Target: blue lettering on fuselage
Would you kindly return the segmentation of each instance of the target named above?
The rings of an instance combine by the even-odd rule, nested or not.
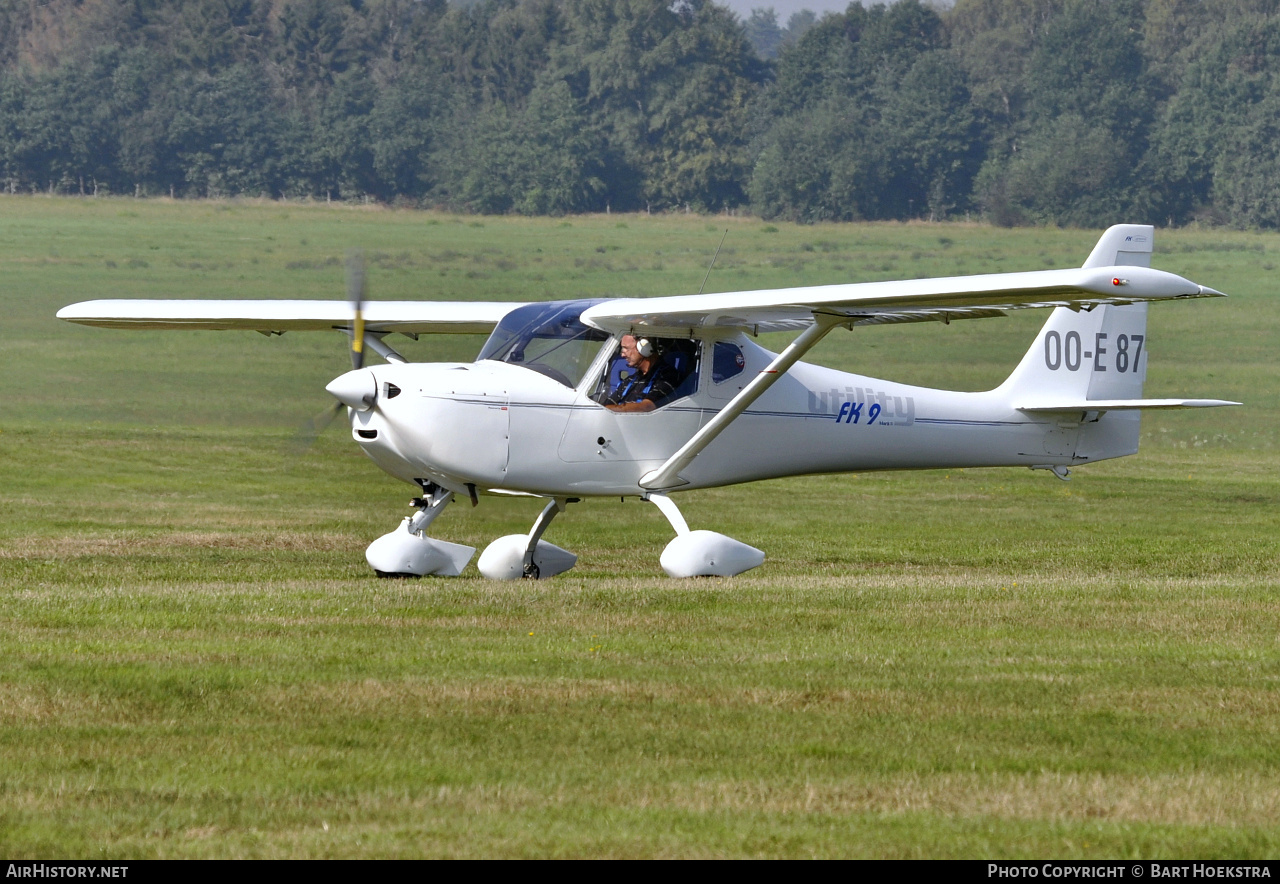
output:
[[[860,387],[846,387],[844,391],[834,388],[827,392],[808,392],[808,409],[810,414],[833,417],[839,424],[894,426],[911,426],[915,420],[915,408],[914,397],[893,395],[886,392]]]

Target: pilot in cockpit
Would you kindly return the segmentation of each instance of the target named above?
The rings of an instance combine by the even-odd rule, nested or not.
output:
[[[621,355],[632,372],[624,377],[602,402],[609,409],[616,412],[651,412],[671,395],[681,380],[672,368],[663,361],[657,353],[652,342],[626,333],[621,339]]]

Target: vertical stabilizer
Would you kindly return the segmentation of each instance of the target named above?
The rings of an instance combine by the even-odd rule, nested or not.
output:
[[[1150,267],[1154,235],[1154,226],[1122,224],[1113,226],[1104,232],[1082,268],[1093,268],[1113,266],[1131,266]]]
[[[1000,389],[1016,393],[1019,399],[1036,401],[1140,398],[1146,371],[1146,303],[1125,306],[1102,306],[1089,310],[1055,309],[1014,372]],[[1103,233],[1083,267],[1150,266],[1154,235],[1152,225],[1114,225]]]
[[[1111,399],[1140,399],[1146,374],[1147,347],[1146,342],[1147,303],[1122,306],[1099,306],[1090,311],[1073,311],[1067,308],[1055,309],[1016,369],[1000,388],[1014,394],[1019,401],[1045,402]]]

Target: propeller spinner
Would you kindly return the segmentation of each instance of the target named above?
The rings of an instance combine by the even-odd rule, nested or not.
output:
[[[375,403],[377,392],[377,383],[371,370],[359,368],[345,373],[328,384],[325,390],[337,399],[338,403],[333,410],[335,413],[344,405],[358,411],[366,411]]]

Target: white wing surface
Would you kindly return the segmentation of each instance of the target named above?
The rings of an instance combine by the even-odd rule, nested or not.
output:
[[[348,301],[328,300],[97,300],[72,304],[58,311],[57,317],[77,324],[110,328],[157,329],[246,330],[269,333],[350,328],[353,320],[352,307]],[[368,332],[488,334],[508,312],[525,304],[514,302],[368,301],[363,306],[364,325]]]
[[[1100,267],[836,285],[641,299],[617,299],[595,305],[581,314],[584,322],[615,333],[640,328],[676,331],[715,327],[744,329],[754,332],[793,330],[812,325],[816,314],[847,318],[841,325],[877,324],[1001,316],[1009,310],[1066,306],[1077,310],[1104,304],[1127,304],[1145,301],[1223,296],[1221,292],[1199,285],[1174,274],[1135,265]]]

